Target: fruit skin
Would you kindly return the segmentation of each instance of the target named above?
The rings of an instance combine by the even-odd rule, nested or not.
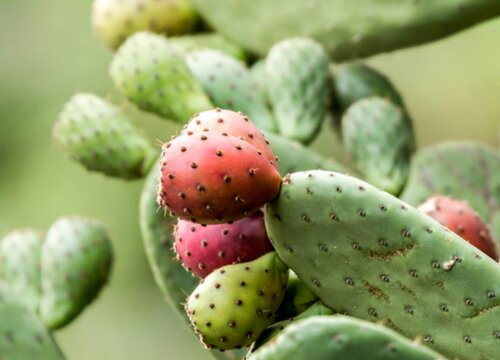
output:
[[[44,234],[32,229],[25,229],[13,231],[3,237],[0,241],[0,281],[9,286],[21,302],[33,313],[37,313],[40,294],[40,254],[44,239]]]
[[[129,36],[140,31],[150,31],[156,33],[164,33],[169,35],[181,35],[193,31],[198,21],[198,16],[192,8],[188,0],[129,0],[125,1],[117,0],[94,0],[92,8],[92,24],[94,29],[99,36],[110,48],[115,49]]]
[[[275,252],[271,252],[251,262],[224,266],[205,278],[189,297],[186,304],[186,310],[196,331],[200,335],[200,339],[207,347],[224,350],[248,346],[257,338],[264,329],[272,323],[275,312],[282,301],[288,276],[288,269],[278,257]]]
[[[317,360],[338,359],[363,359],[386,360],[397,359],[420,360],[446,360],[443,356],[422,345],[412,341],[383,326],[350,317],[339,315],[333,316],[315,316],[295,322],[284,329],[277,337],[248,357],[248,360],[279,360],[283,359],[300,360],[309,358]]]
[[[0,332],[2,335],[0,338],[0,355],[2,359],[15,360],[37,359],[50,360],[63,360],[64,356],[50,333],[30,309],[26,307],[11,288],[4,283],[0,283]]]
[[[195,133],[202,134],[208,131],[221,133],[237,137],[252,145],[263,154],[264,157],[278,170],[276,158],[265,136],[254,123],[249,120],[249,117],[241,112],[235,112],[231,110],[217,108],[195,114],[183,129],[182,134]]]
[[[139,130],[133,126],[120,110],[106,101],[92,94],[81,93],[75,95],[66,103],[53,128],[53,137],[55,142],[73,159],[89,170],[100,172],[108,176],[126,179],[137,179],[145,176],[157,156],[157,152]]]
[[[251,261],[273,250],[266,233],[262,211],[259,211],[249,217],[228,224],[202,225],[179,219],[174,231],[175,243],[175,250],[178,258],[187,270],[199,277],[204,278],[212,272],[221,267],[226,265]]]
[[[214,105],[224,108],[242,112],[248,115],[259,129],[267,131],[276,131],[276,125],[272,115],[268,108],[264,98],[258,88],[245,64],[238,60],[228,55],[216,50],[210,49],[206,49],[190,53],[186,58],[188,66],[192,73],[200,82],[212,101]]]
[[[212,132],[207,132],[202,134],[194,133],[180,136],[163,146],[161,161],[161,179],[159,183],[157,202],[160,206],[169,208],[174,215],[193,222],[205,224],[225,223],[246,217],[258,210],[261,206],[275,197],[279,191],[281,178],[275,167],[252,145],[236,137]]]
[[[330,95],[329,72],[329,60],[321,45],[308,38],[293,38],[279,42],[271,48],[265,61],[267,94],[276,118],[278,132],[286,137],[306,144],[311,142],[317,135],[326,116]]]
[[[416,207],[430,197],[436,195],[449,196],[467,201],[470,205],[488,225],[494,238],[500,247],[500,213],[496,204],[500,204],[500,154],[498,150],[485,145],[467,142],[446,142],[422,148],[413,156],[408,181],[400,198]]]
[[[184,59],[184,55],[180,52],[164,37],[146,32],[139,32],[127,39],[114,56],[110,66],[110,74],[116,87],[132,102],[142,110],[154,113],[164,118],[170,119],[183,124],[196,112],[212,108],[213,106],[197,80],[188,69]]]
[[[189,53],[203,49],[214,49],[234,58],[244,62],[247,60],[248,56],[244,50],[218,33],[200,33],[198,34],[186,35],[182,36],[168,37],[169,42],[175,50],[185,55],[189,54]]]
[[[390,102],[378,97],[373,97],[360,100],[351,105],[343,115],[342,122],[343,144],[347,155],[360,175],[368,182],[392,194],[397,195],[401,192],[408,175],[413,144],[415,140],[412,128],[405,120],[406,116],[404,111]]]
[[[461,237],[493,259],[498,261],[499,257],[497,249],[486,224],[481,219],[477,213],[471,208],[467,202],[444,196],[434,196],[419,206],[418,209]]]
[[[305,282],[300,279],[291,269],[283,301],[278,310],[276,316],[277,320],[284,320],[298,315],[302,313],[312,305],[319,300],[318,299],[317,295],[309,289]]]
[[[439,223],[402,201],[358,179],[337,173],[322,171],[310,171],[292,174],[284,179],[279,197],[266,206],[265,218],[268,235],[279,256],[318,296],[325,305],[340,312],[374,322],[383,323],[410,338],[418,338],[447,357],[469,360],[495,358],[500,350],[500,344],[497,340],[500,309],[498,302],[500,291],[500,268],[496,262],[453,233],[444,229]]]
[[[56,221],[48,230],[41,254],[41,287],[42,295],[38,313],[49,329],[58,329],[69,323],[85,309],[97,296],[108,280],[113,260],[113,251],[107,232],[101,224],[94,220],[75,217],[63,217]]]

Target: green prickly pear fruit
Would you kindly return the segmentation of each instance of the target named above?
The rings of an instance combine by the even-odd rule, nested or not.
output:
[[[205,91],[211,99],[214,105],[224,108],[242,112],[248,115],[259,129],[266,131],[275,131],[275,125],[271,114],[267,107],[264,98],[254,82],[245,64],[219,51],[210,49],[206,49],[191,53],[186,57],[186,61],[190,70],[193,74],[201,83]]]
[[[267,81],[267,93],[277,121],[278,132],[291,139],[306,143],[311,142],[320,130],[322,123],[326,116],[330,94],[329,73],[329,62],[328,57],[321,45],[313,40],[306,38],[293,38],[279,42],[271,48],[265,62]]]
[[[290,271],[288,282],[283,301],[278,310],[276,316],[278,320],[284,320],[302,313],[319,299],[317,295],[309,289],[305,283],[291,270]]]
[[[23,230],[14,231],[6,235],[0,242],[0,280],[9,286],[19,299],[28,308],[34,313],[37,312],[40,295],[40,254],[44,239],[44,235],[37,231],[27,229]]]
[[[52,225],[48,231],[41,255],[41,286],[42,296],[39,311],[41,317],[50,329],[60,328],[67,324],[82,312],[84,308],[92,302],[103,286],[107,283],[113,259],[111,243],[103,226],[95,220],[65,217],[58,220]]]
[[[500,309],[498,302],[500,291],[500,268],[496,262],[431,218],[397,198],[358,179],[337,173],[322,171],[310,171],[292,174],[283,181],[280,196],[266,206],[265,219],[269,237],[280,258],[307,283],[325,305],[340,312],[370,321],[383,323],[410,338],[418,338],[447,357],[472,360],[494,359],[500,351],[498,320]]]
[[[45,360],[63,360],[64,356],[51,335],[42,323],[29,308],[26,307],[21,300],[16,297],[13,290],[4,283],[0,283],[0,335],[0,355],[2,359],[9,360],[44,359]]]
[[[185,55],[198,50],[205,49],[212,49],[217,50],[227,55],[244,62],[247,60],[247,53],[240,47],[218,33],[199,33],[201,34],[196,34],[172,37],[167,39],[175,50]]]
[[[188,0],[94,0],[92,11],[92,23],[95,30],[104,42],[111,48],[116,49],[126,38],[134,33],[141,31],[150,31],[156,33],[165,33],[169,35],[181,35],[192,31],[197,24],[198,16],[191,7]]]
[[[410,360],[446,360],[443,356],[419,344],[412,341],[381,325],[371,323],[350,317],[336,315],[334,316],[315,316],[295,322],[287,327],[272,341],[263,346],[248,358],[248,360],[277,360],[286,359],[295,360],[312,359],[319,360],[342,359],[352,359],[395,360],[401,359]]]
[[[275,252],[271,252],[251,262],[225,266],[215,271],[203,280],[188,298],[186,305],[186,310],[201,340],[207,347],[224,350],[248,346],[257,338],[264,329],[272,323],[276,311],[282,301],[288,276],[288,269],[277,256]]]
[[[90,171],[97,171],[109,176],[127,179],[134,179],[143,177],[149,170],[156,157],[157,153],[147,140],[128,120],[120,110],[106,101],[94,95],[81,93],[74,96],[64,107],[53,129],[53,136],[56,143],[73,159],[77,161]]]
[[[404,111],[392,103],[381,98],[374,97],[363,99],[350,106],[343,116],[342,122],[343,142],[346,152],[359,174],[370,183],[394,195],[398,195],[405,183],[408,175],[412,145],[414,141],[414,136],[411,128],[406,124]]]
[[[139,32],[128,38],[115,55],[110,66],[110,74],[116,86],[124,95],[141,109],[184,124],[195,112],[213,108],[213,106],[197,80],[188,69],[183,56],[167,39],[161,36],[144,32]]]

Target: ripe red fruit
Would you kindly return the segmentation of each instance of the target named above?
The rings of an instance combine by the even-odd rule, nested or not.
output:
[[[179,259],[187,270],[198,276],[204,278],[214,270],[226,265],[254,260],[273,250],[266,233],[262,211],[259,211],[250,217],[239,220],[229,224],[202,225],[183,220],[179,220],[174,232],[175,240],[175,248]]]
[[[488,229],[486,224],[482,221],[478,215],[469,205],[466,201],[457,200],[449,197],[441,196],[436,196],[429,199],[417,208],[431,217],[461,237],[492,258],[498,260],[499,256],[494,242]]]
[[[249,143],[242,140],[237,137],[214,132],[188,133],[176,138],[163,146],[161,162],[161,178],[158,191],[158,202],[161,206],[168,207],[174,215],[195,222],[204,224],[225,223],[247,217],[251,215],[267,202],[275,198],[279,192],[281,182],[281,178],[277,170],[263,154],[262,152]]]

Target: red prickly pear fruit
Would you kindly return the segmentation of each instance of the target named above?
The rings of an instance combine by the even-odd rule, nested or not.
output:
[[[173,215],[198,223],[204,224],[225,223],[250,216],[266,203],[275,198],[279,193],[281,182],[280,176],[276,168],[252,145],[236,137],[213,132],[191,133],[181,136],[164,145],[161,160],[161,178],[159,183],[158,196],[157,200],[160,206],[168,207]]]
[[[183,130],[183,134],[190,132],[194,133],[207,132],[216,132],[238,137],[242,140],[252,145],[260,151],[267,160],[278,170],[278,166],[276,156],[274,155],[268,142],[262,132],[251,122],[247,116],[242,113],[224,109],[217,108],[195,114]]]
[[[495,244],[487,226],[481,219],[475,211],[471,208],[467,202],[443,196],[435,196],[430,198],[418,207],[418,209],[434,219],[492,258],[498,261],[499,257]]]
[[[274,250],[267,236],[262,211],[258,212],[249,217],[227,224],[202,225],[179,219],[174,232],[175,242],[175,250],[179,259],[187,270],[199,277],[204,278],[213,271],[226,265],[251,261],[258,258],[267,253]]]

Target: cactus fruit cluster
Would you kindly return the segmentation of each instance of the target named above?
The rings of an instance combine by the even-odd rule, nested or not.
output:
[[[438,39],[500,13],[499,1],[481,0],[360,2],[352,5],[340,0],[299,1],[141,0],[94,0],[92,20],[96,32],[114,52],[108,72],[118,92],[138,108],[175,123],[181,130],[159,148],[126,116],[127,111],[89,92],[74,95],[63,108],[53,128],[53,140],[70,158],[89,170],[124,180],[146,179],[140,201],[140,222],[143,244],[154,278],[164,297],[217,359],[273,360],[278,359],[494,359],[500,354],[500,267],[498,263],[500,232],[500,154],[497,150],[473,143],[444,143],[417,150],[413,121],[399,92],[387,77],[361,62],[334,64],[330,61],[352,59]],[[50,332],[68,324],[94,300],[109,277],[113,259],[111,243],[103,226],[95,220],[65,217],[55,222],[45,235],[33,230],[14,231],[0,240],[0,334],[0,359],[63,359]],[[343,147],[346,159],[339,161],[309,149],[328,121]],[[212,27],[220,32],[191,33]]]

